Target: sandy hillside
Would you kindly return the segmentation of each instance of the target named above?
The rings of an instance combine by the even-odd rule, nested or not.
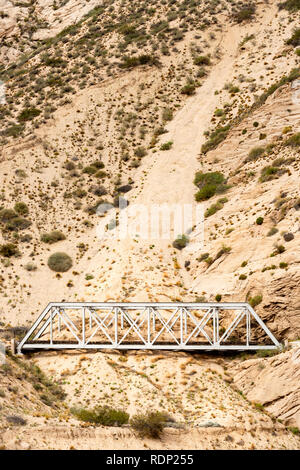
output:
[[[153,1],[153,11],[140,2],[65,2],[39,1],[26,8],[9,1],[0,19],[2,37],[0,78],[5,84],[5,104],[0,106],[1,223],[0,327],[8,345],[12,326],[28,327],[50,301],[215,301],[217,294],[224,301],[250,301],[280,342],[286,342],[286,351],[272,357],[213,359],[176,353],[163,355],[102,353],[40,354],[32,359],[66,391],[65,414],[50,414],[46,423],[32,421],[33,411],[22,405],[18,413],[27,415],[27,426],[37,429],[23,445],[32,448],[54,448],[59,435],[63,448],[118,448],[123,432],[129,447],[142,446],[233,448],[299,448],[299,395],[298,364],[294,364],[288,342],[300,339],[299,216],[300,203],[299,184],[299,57],[295,29],[299,24],[299,11],[278,10],[277,2],[256,2],[246,19],[241,18],[241,5],[227,0],[216,4]],[[201,239],[201,225],[190,227],[187,246],[180,251],[172,245],[180,233],[172,231],[166,239],[134,236],[122,240],[116,229],[106,230],[110,238],[99,237],[99,229],[122,215],[118,208],[112,208],[103,218],[95,213],[100,203],[117,204],[119,195],[128,200],[129,221],[139,227],[139,216],[130,214],[131,207],[139,203],[149,208],[156,204],[189,204],[204,209],[204,244]],[[150,407],[168,411],[185,431],[169,428],[160,443],[138,440],[130,429],[83,428],[67,411],[73,406],[91,407],[102,402],[129,409],[131,415]],[[224,180],[221,190],[202,198],[196,172],[218,172]],[[72,258],[66,271],[55,272],[48,267],[49,256],[60,251]],[[14,428],[4,424],[3,445],[9,448],[22,447],[23,439],[16,441]],[[0,418],[5,421],[13,396],[8,398]],[[208,431],[208,422],[216,422],[219,426]],[[202,435],[209,431],[209,444]],[[282,371],[288,379],[282,384]]]
[[[249,401],[231,385],[231,378],[227,371],[232,360],[216,359],[203,355],[190,356],[184,353],[144,354],[121,354],[113,352],[104,354],[43,354],[34,362],[43,368],[49,378],[45,378],[28,359],[17,364],[9,360],[5,371],[1,370],[2,384],[0,400],[3,407],[0,416],[1,435],[0,446],[6,449],[128,449],[132,448],[155,449],[299,449],[299,438],[282,424],[267,413],[259,402]],[[68,407],[83,407],[87,409],[104,402],[109,406],[125,409],[132,416],[147,409],[161,409],[168,412],[172,419],[159,440],[146,437],[142,438],[127,425],[120,427],[98,427],[78,422],[70,412]],[[67,397],[62,401],[62,389]],[[33,375],[28,374],[29,367]],[[19,385],[22,379],[22,391]]]

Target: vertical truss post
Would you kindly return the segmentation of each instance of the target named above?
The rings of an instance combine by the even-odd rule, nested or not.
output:
[[[61,329],[61,318],[59,313],[58,318],[58,330],[60,333]]]
[[[155,323],[155,310],[156,309],[152,308],[153,322],[153,332],[154,334],[156,330]]]
[[[85,320],[86,322],[85,315],[85,307],[82,307],[82,342],[84,346],[86,341],[85,336]]]
[[[53,345],[53,312],[51,308],[50,317],[50,344]]]
[[[115,316],[114,314],[115,318],[115,347],[117,347],[118,341],[118,308],[115,308],[114,310]]]
[[[214,346],[219,346],[219,310],[216,306],[216,308],[214,308],[213,317],[213,342]]]
[[[181,308],[180,311],[180,343],[182,346],[183,342],[183,308]]]
[[[216,310],[214,307],[213,312],[213,317],[212,315],[213,321],[213,345],[216,346],[216,317],[215,312],[216,314]]]
[[[149,347],[151,343],[151,313],[150,308],[147,308],[147,343]]]
[[[246,314],[246,344],[248,347],[250,343],[251,333],[251,320],[250,313],[247,309]]]

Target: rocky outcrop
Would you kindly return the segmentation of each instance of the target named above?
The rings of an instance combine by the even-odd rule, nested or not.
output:
[[[264,303],[262,311],[262,317],[268,324],[278,339],[279,340],[289,339],[290,340],[297,340],[300,336],[300,276],[296,273],[290,275],[286,274],[270,283],[267,287],[268,293],[268,301]]]
[[[266,410],[289,426],[300,426],[300,359],[299,348],[295,348],[289,351],[270,358],[251,359],[237,365],[228,371],[232,375],[234,383],[246,396],[250,401],[264,405]]]

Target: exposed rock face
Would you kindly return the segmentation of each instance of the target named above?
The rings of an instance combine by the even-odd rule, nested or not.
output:
[[[23,54],[30,50],[30,42],[20,50],[14,47],[14,38],[19,36],[23,39],[31,40],[33,45],[39,41],[52,37],[60,33],[64,29],[81,20],[83,16],[90,12],[95,7],[101,6],[102,0],[91,0],[87,1],[77,0],[62,0],[58,1],[50,0],[35,0],[32,2],[18,2],[10,0],[0,0],[0,39],[8,40],[8,44],[1,45],[0,56],[0,62],[7,63],[11,63]]]
[[[296,340],[300,337],[300,276],[296,273],[290,275],[286,274],[280,278],[273,281],[268,285],[265,286],[268,296],[268,301],[263,303],[263,308],[259,310],[261,313],[263,320],[267,322],[269,326],[280,341],[285,339]]]
[[[299,349],[295,349],[271,358],[257,359],[248,360],[234,367],[230,372],[233,376],[235,385],[244,393],[249,400],[264,405],[267,410],[273,415],[282,420],[289,426],[300,426],[300,358]]]
[[[241,2],[193,2],[149,0],[142,6],[140,0],[0,0],[0,69],[3,89],[0,107],[0,150],[1,208],[12,211],[18,201],[28,206],[30,227],[27,233],[13,231],[14,226],[0,220],[0,246],[10,242],[17,245],[21,257],[0,256],[0,326],[30,325],[50,300],[151,302],[207,300],[242,301],[256,297],[262,300],[254,308],[280,342],[300,338],[300,234],[299,227],[300,199],[299,188],[300,76],[290,73],[299,66],[299,56],[285,43],[299,24],[298,14],[278,10],[277,2],[258,2],[255,18],[236,24],[231,13]],[[89,355],[89,376],[78,355],[73,354],[69,360],[60,353],[41,359],[40,366],[64,384],[69,396],[68,405],[103,403],[123,407],[129,394],[132,413],[148,407],[177,414],[199,426],[216,423],[223,427],[214,431],[210,442],[208,430],[192,430],[183,441],[179,432],[177,446],[249,448],[299,448],[299,438],[250,404],[230,386],[232,380],[253,401],[265,404],[267,410],[291,426],[299,425],[299,365],[291,351],[266,359],[254,359],[230,366],[231,377],[221,377],[222,371],[210,374],[208,357],[180,369],[178,356],[158,367],[148,359],[148,376],[143,352],[128,360],[129,368],[122,374],[103,353]],[[102,202],[113,203],[116,193],[125,193],[130,203],[128,207],[185,204],[202,207],[206,215],[204,224],[190,224],[188,246],[178,251],[172,243],[183,231],[170,231],[169,238],[132,235],[123,240],[116,235],[111,214],[121,215],[115,207],[100,219],[95,208]],[[57,432],[57,422],[53,421],[52,436],[49,424],[36,432],[37,440],[50,436],[41,446],[59,446],[63,433],[67,438],[62,446],[97,448],[101,445],[118,446],[112,437],[103,445],[105,430],[95,437],[93,430],[81,431],[66,424]],[[192,180],[199,171],[204,173],[221,172],[227,185],[224,195],[217,193],[199,203],[194,199],[197,189]],[[72,255],[74,269],[62,274],[50,272],[47,259],[55,251]],[[17,403],[12,389],[8,395],[0,394],[0,421],[11,409],[23,411],[28,405],[20,392]],[[46,243],[40,235],[61,229],[66,237],[53,246]],[[36,447],[32,437],[21,444],[15,443],[15,432],[8,430],[5,439],[10,447]],[[31,412],[47,412],[38,394],[31,391],[31,381],[25,391],[36,406]],[[134,448],[137,444],[126,432],[118,442]],[[96,229],[101,222],[116,237],[105,237]],[[17,386],[19,379],[7,373],[3,382]],[[224,139],[214,146],[214,133],[223,128]],[[139,217],[133,214],[130,220],[138,232]],[[261,331],[253,326],[252,334],[262,341]],[[163,402],[174,387],[174,401]],[[200,153],[200,148],[211,141],[210,151]],[[263,147],[256,158],[250,158],[252,150]],[[110,384],[118,381],[120,389],[114,393]],[[261,179],[265,169],[271,170],[268,178]],[[204,243],[200,242],[203,225],[205,229]],[[89,396],[92,385],[98,395]],[[292,146],[285,141],[295,138]]]

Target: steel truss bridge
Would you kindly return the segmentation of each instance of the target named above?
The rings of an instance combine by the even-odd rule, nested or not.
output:
[[[17,347],[18,354],[26,350],[73,349],[117,349],[126,350],[131,349],[170,350],[241,350],[275,349],[280,347],[279,343],[250,305],[246,303],[135,303],[97,303],[49,303],[45,309],[32,326]]]

